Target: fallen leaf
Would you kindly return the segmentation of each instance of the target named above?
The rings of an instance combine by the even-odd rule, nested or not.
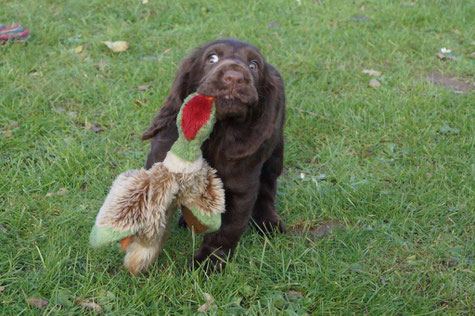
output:
[[[61,188],[57,191],[56,195],[63,195],[67,194],[68,190],[65,188]]]
[[[459,35],[462,33],[457,29],[454,29],[453,32],[454,34]]]
[[[77,112],[73,112],[75,111],[71,112],[67,112],[69,113],[67,114],[73,118],[77,118],[78,116]]]
[[[53,193],[51,192],[49,192],[44,196],[49,197],[53,196]]]
[[[360,11],[364,11],[365,10],[365,6],[363,4],[360,8]]]
[[[2,293],[4,291],[5,287],[4,286],[0,286],[0,293]]]
[[[129,47],[129,43],[125,41],[117,41],[113,42],[109,41],[104,41],[106,42],[103,42],[106,46],[114,52],[118,53],[119,52],[126,51]]]
[[[92,131],[98,133],[102,131],[103,130],[101,126],[97,125],[91,124],[89,128]]]
[[[381,84],[378,80],[374,79],[372,79],[371,81],[370,79],[369,86],[374,87],[380,87],[381,85]]]
[[[27,303],[41,309],[48,305],[48,301],[41,298],[29,298],[25,300],[27,301]]]
[[[14,122],[9,123],[9,125],[11,128],[15,128],[19,126],[19,123],[16,121],[12,121]]]
[[[379,71],[378,71],[371,69],[367,70],[369,69],[364,69],[362,72],[362,73],[367,74],[371,76],[380,76],[382,73]]]
[[[302,292],[298,291],[291,290],[287,291],[287,297],[289,301],[294,301],[302,297]]]
[[[475,51],[471,53],[470,56],[475,58]]]
[[[144,91],[148,90],[151,86],[152,85],[140,85],[136,87],[138,88],[137,89],[140,91]]]
[[[81,301],[78,299],[77,301],[80,306],[93,310],[94,312],[101,313],[103,310],[103,308],[98,304],[94,302],[86,300],[82,301]]]
[[[209,311],[210,309],[211,308],[215,306],[214,298],[209,294],[208,293],[204,293],[207,303],[205,303],[199,307],[197,311],[200,312],[205,313]]]
[[[80,45],[74,48],[74,52],[79,54],[80,53],[84,51],[85,47],[84,45]]]

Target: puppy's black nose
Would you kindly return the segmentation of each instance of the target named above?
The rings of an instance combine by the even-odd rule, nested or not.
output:
[[[222,81],[229,87],[235,87],[243,83],[244,81],[244,75],[240,72],[233,70],[228,70],[223,74]]]

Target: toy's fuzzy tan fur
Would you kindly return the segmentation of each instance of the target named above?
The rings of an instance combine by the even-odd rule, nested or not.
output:
[[[210,167],[204,159],[199,169],[194,168],[193,173],[172,172],[162,163],[155,163],[150,170],[132,170],[125,172],[117,177],[96,219],[96,226],[101,227],[105,226],[114,227],[115,231],[125,232],[130,231],[135,233],[131,242],[127,247],[124,262],[125,267],[134,275],[147,270],[154,261],[161,250],[168,234],[168,224],[172,215],[181,206],[197,209],[203,214],[218,214],[224,212],[225,208],[224,192],[221,180],[215,175],[215,170]]]
[[[190,173],[198,171],[202,167],[204,160],[202,156],[194,161],[187,161],[182,159],[173,153],[174,152],[169,151],[164,159],[163,164],[169,171],[179,173]]]

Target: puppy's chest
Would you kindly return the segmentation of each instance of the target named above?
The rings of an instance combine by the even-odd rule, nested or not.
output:
[[[211,166],[219,171],[224,169],[225,167],[231,165],[226,161],[225,154],[225,149],[219,140],[209,138],[201,147],[202,148],[203,156]]]

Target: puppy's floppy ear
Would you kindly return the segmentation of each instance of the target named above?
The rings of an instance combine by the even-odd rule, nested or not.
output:
[[[201,55],[201,49],[199,48],[193,52],[190,56],[183,60],[177,72],[169,94],[163,106],[153,120],[151,125],[144,133],[141,138],[145,140],[152,138],[162,129],[172,124],[176,124],[176,117],[182,104],[182,103],[187,96],[196,90],[195,84],[192,81],[191,74],[193,69],[196,65]]]
[[[233,145],[227,146],[226,159],[236,160],[244,158],[252,154],[259,149],[263,142],[270,138],[275,130],[278,120],[284,120],[285,112],[281,114],[281,111],[285,111],[285,98],[283,82],[277,70],[271,65],[266,63],[263,76],[258,89],[259,99],[258,108],[255,114],[255,118],[252,119],[249,127],[240,135],[233,135],[234,139],[227,141]]]

